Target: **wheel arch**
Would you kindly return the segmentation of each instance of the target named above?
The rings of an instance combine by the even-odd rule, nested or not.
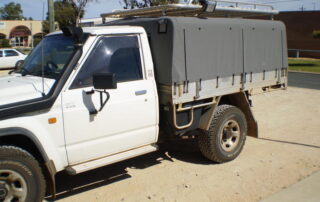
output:
[[[24,149],[34,156],[34,157],[42,163],[43,163],[50,160],[40,142],[32,132],[26,129],[17,127],[11,127],[13,128],[8,128],[0,129],[0,144],[8,144],[20,147],[20,148]]]
[[[239,92],[232,94],[224,95],[220,97],[218,97],[217,101],[218,102],[214,105],[202,115],[200,123],[200,129],[207,130],[208,130],[211,121],[214,113],[215,113],[216,107],[223,104],[227,104],[235,106],[239,108],[245,115],[247,121],[248,133],[247,135],[249,136],[258,138],[258,125],[253,113],[250,107],[250,102],[248,98],[248,94],[245,92]]]
[[[39,163],[47,180],[47,193],[53,196],[55,195],[55,180],[56,168],[53,161],[49,158],[37,137],[30,131],[26,129],[17,127],[13,127],[11,128],[6,128],[0,129],[0,145],[6,145],[15,146],[25,150],[31,154]]]
[[[229,104],[238,107],[245,115],[247,120],[248,132],[248,136],[254,137],[258,138],[258,125],[253,113],[250,107],[250,102],[248,96],[249,95],[245,92],[238,92],[240,93],[231,94],[223,96],[221,100],[220,101],[219,105],[222,104]]]

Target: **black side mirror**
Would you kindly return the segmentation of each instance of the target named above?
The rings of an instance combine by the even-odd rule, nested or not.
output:
[[[9,75],[13,73],[14,72],[21,70],[22,66],[23,68],[24,60],[19,60],[15,65],[14,69],[9,71],[8,73]]]
[[[15,70],[20,70],[24,63],[24,60],[21,60],[17,62],[15,66]]]
[[[103,89],[101,90],[110,89],[116,89],[117,87],[117,83],[116,78],[114,73],[95,73],[97,74],[93,74],[93,85],[95,89]]]
[[[105,90],[110,89],[115,89],[117,88],[117,84],[115,74],[113,73],[97,73],[93,74],[93,83],[94,89],[85,93],[89,95],[97,92],[100,94],[100,109],[98,110],[95,109],[90,111],[89,112],[90,115],[94,115],[101,111],[104,107],[110,98],[110,94]],[[102,95],[105,94],[105,96]]]

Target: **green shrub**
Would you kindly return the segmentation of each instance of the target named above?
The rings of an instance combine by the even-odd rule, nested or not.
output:
[[[0,48],[7,48],[11,47],[11,46],[8,39],[0,39]]]
[[[320,39],[320,30],[315,30],[317,31],[313,31],[313,37],[317,39]]]
[[[15,49],[27,55],[33,50],[30,48],[17,48]]]
[[[39,43],[40,43],[42,39],[40,38],[34,38],[33,44],[35,48]]]

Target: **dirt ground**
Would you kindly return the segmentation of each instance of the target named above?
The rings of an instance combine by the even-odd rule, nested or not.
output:
[[[259,124],[259,139],[248,137],[244,149],[238,158],[231,162],[223,164],[215,164],[203,158],[195,142],[191,140],[173,142],[160,145],[160,151],[81,174],[77,176],[69,176],[61,172],[57,178],[58,197],[56,202],[68,202],[72,201],[83,202],[104,202],[108,201],[112,202],[125,201],[135,202],[150,201],[186,202],[227,201],[258,201],[320,170],[320,132],[319,128],[320,122],[320,93],[319,86],[315,88],[308,88],[304,85],[300,85],[305,88],[289,87],[287,91],[282,90],[253,96],[254,112]],[[300,86],[299,81],[293,85]]]
[[[320,118],[320,90],[294,87],[289,87],[287,91],[282,90],[253,96],[254,106],[253,110],[258,121],[260,138],[248,138],[244,150],[236,160],[223,164],[214,164],[202,157],[194,141],[187,140],[160,145],[160,151],[147,155],[105,167],[76,176],[69,176],[61,173],[58,177],[58,190],[60,194],[57,201],[62,202],[75,201],[79,202],[96,201],[133,201],[137,202],[146,201],[173,201],[192,202],[199,201],[203,202],[210,201],[258,201],[320,170],[320,134],[319,130]]]

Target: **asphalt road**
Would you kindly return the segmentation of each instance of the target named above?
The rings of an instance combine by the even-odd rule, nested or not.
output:
[[[320,90],[320,74],[303,73],[293,72],[289,72],[289,80],[288,82],[289,86],[302,88],[306,88]]]

